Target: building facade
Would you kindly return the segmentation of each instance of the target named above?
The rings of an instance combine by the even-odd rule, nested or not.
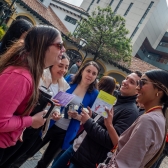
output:
[[[78,58],[82,59],[86,57],[85,62],[89,61],[93,59],[93,55],[90,53],[88,53],[80,48],[78,44],[67,36],[69,33],[75,31],[75,29],[77,25],[73,19],[80,21],[82,17],[84,19],[88,18],[88,14],[85,10],[75,6],[59,0],[17,0],[14,6],[16,12],[12,15],[6,20],[7,25],[11,24],[13,20],[21,18],[23,18],[29,21],[34,25],[43,24],[51,25],[57,28],[62,34],[67,52],[71,59],[71,64],[75,63]],[[125,65],[121,65],[111,61],[111,63],[106,63],[101,60],[97,61],[101,69],[101,75],[107,75],[111,76],[115,78],[117,82],[121,84],[121,81],[131,72],[137,70],[144,72],[151,69],[157,68],[145,62],[140,60],[139,58],[133,57],[131,63],[130,67],[126,67]],[[12,1],[10,0],[5,0],[7,1],[0,0],[1,3],[2,1],[5,5],[5,3],[10,5]],[[67,16],[69,16],[69,19],[67,19]]]
[[[118,14],[122,16],[126,19],[126,27],[129,31],[128,38],[132,40],[133,51],[132,55],[137,57],[149,63],[162,69],[168,70],[167,61],[168,63],[167,51],[168,47],[167,43],[168,15],[168,6],[166,0],[125,0],[127,1],[121,0],[84,0],[80,7],[86,10],[90,14],[98,6],[104,7],[111,6],[113,11]]]

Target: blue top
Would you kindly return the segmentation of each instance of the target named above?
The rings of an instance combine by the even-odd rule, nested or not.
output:
[[[80,126],[80,121],[73,119],[71,119],[71,120],[66,133],[63,144],[62,149],[65,150],[70,147],[70,142],[74,139],[77,133]],[[95,89],[90,93],[86,92],[86,93],[83,99],[82,104],[85,106],[83,107],[88,107],[86,106],[92,107],[93,104],[98,94],[98,91],[99,90]],[[69,88],[66,92],[71,94],[72,93],[73,93],[76,88],[78,84],[71,84],[70,83],[72,79],[73,75],[69,75],[66,77],[66,81],[70,84],[70,89]],[[78,113],[80,114],[81,113],[81,109],[78,109]]]

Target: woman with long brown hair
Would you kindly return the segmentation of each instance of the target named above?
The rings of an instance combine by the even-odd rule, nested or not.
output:
[[[10,156],[16,144],[23,132],[25,128],[29,127],[38,128],[44,124],[45,120],[43,117],[47,112],[43,111],[33,116],[29,116],[32,110],[38,102],[39,92],[39,82],[42,75],[44,69],[56,63],[61,61],[62,55],[65,50],[60,33],[58,30],[53,27],[47,26],[36,26],[31,29],[26,36],[24,41],[18,41],[1,57],[0,62],[0,81],[1,85],[0,90],[0,106],[1,110],[0,121],[0,165]]]

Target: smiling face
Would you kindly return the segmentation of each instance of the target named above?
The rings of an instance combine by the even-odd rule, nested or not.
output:
[[[89,85],[95,81],[98,74],[98,72],[97,68],[93,65],[88,65],[83,71],[81,75],[82,75],[82,78],[81,83],[88,85]]]
[[[147,104],[151,104],[152,102],[156,102],[156,99],[160,98],[156,96],[158,92],[159,94],[160,92],[156,86],[154,88],[155,83],[154,85],[153,82],[145,75],[143,75],[141,79],[142,83],[140,88],[140,85],[138,85],[136,89],[137,89],[138,93],[137,98],[137,102],[143,104],[145,107]]]
[[[61,78],[67,73],[69,65],[69,60],[67,58],[63,58],[65,59],[62,59],[60,63],[58,64],[53,65],[51,69],[51,73],[52,77],[54,77],[56,79],[60,79]]]
[[[60,48],[59,44],[62,44],[63,43],[61,35],[59,34],[55,40],[54,40],[53,44],[56,44],[54,45],[50,45],[47,50],[45,56],[44,65],[45,63],[45,68],[49,67],[50,66],[55,64],[59,64],[61,61],[62,56],[65,51],[64,45],[60,50]]]
[[[127,76],[125,80],[123,80],[121,86],[120,91],[122,96],[133,96],[137,94],[137,90],[136,89],[137,85],[137,81],[141,78],[135,73],[131,73],[131,74]]]

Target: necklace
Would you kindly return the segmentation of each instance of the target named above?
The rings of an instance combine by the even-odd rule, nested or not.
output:
[[[162,109],[162,106],[155,106],[151,108],[147,111],[144,113],[148,113],[156,109]]]

